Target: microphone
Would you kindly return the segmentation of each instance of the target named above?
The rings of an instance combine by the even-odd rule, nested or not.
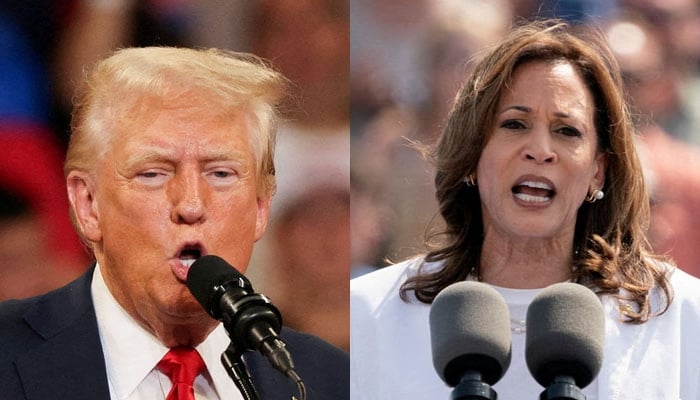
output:
[[[505,301],[499,293],[489,285],[480,282],[464,281],[449,285],[436,296],[430,309],[429,317],[433,363],[436,371],[443,381],[453,388],[452,400],[481,399],[495,400],[498,396],[491,386],[501,379],[510,365],[511,353],[510,315]]]
[[[580,284],[566,282],[552,285],[544,289],[534,298],[527,311],[526,324],[526,363],[535,380],[546,389],[540,394],[540,399],[567,399],[586,400],[581,389],[592,382],[600,370],[603,358],[605,329],[605,320],[603,307],[597,296],[591,290]]]
[[[232,351],[227,351],[222,357],[222,362],[229,367],[230,361],[223,358],[233,355],[239,357],[243,352],[249,350],[260,351],[269,361],[273,367],[295,381],[304,399],[305,393],[302,381],[296,371],[290,353],[286,350],[286,345],[278,336],[282,325],[280,312],[265,295],[255,293],[248,279],[231,265],[218,256],[206,255],[196,260],[189,269],[187,276],[187,286],[194,297],[212,317],[222,322],[231,340]],[[242,373],[238,370],[236,376]]]

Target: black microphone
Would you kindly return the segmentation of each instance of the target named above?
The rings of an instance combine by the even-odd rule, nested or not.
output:
[[[491,386],[501,379],[510,365],[511,353],[510,315],[505,301],[499,293],[489,285],[479,282],[466,281],[453,284],[441,291],[434,299],[429,315],[433,363],[436,371],[443,381],[453,388],[452,400],[481,399],[495,400],[498,396]]]
[[[600,370],[603,358],[605,329],[605,320],[603,307],[597,296],[588,288],[579,284],[566,282],[552,285],[544,289],[534,298],[527,311],[526,361],[529,369],[536,381],[546,389],[541,394],[539,399],[568,399],[585,400],[585,396],[581,390],[593,381]]]
[[[278,337],[282,324],[281,314],[265,295],[255,293],[248,279],[231,265],[218,256],[206,255],[195,261],[189,269],[187,277],[187,286],[195,298],[212,317],[222,322],[231,340],[231,346],[235,349],[235,353],[241,353],[248,350],[259,351],[269,360],[273,367],[295,381],[300,391],[305,392],[299,376],[295,370],[293,362],[284,342]],[[302,398],[306,396],[302,392]]]

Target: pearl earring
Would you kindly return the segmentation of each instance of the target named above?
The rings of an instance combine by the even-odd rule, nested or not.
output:
[[[594,191],[587,196],[586,200],[590,203],[594,203],[595,201],[602,200],[604,197],[604,193],[603,191],[599,189],[595,189]]]

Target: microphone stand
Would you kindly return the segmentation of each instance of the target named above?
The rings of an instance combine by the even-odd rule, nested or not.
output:
[[[234,382],[243,396],[244,400],[259,400],[259,397],[254,385],[250,374],[242,358],[243,352],[237,351],[232,341],[227,349],[221,354],[221,361],[228,374]]]
[[[586,398],[582,391],[577,385],[573,377],[562,375],[557,375],[550,385],[541,393],[539,399],[542,400],[586,400]]]
[[[456,385],[451,394],[451,400],[497,400],[498,397],[496,393],[491,387],[490,385],[482,381],[482,375],[479,371],[470,370],[465,372],[461,377],[460,382]]]

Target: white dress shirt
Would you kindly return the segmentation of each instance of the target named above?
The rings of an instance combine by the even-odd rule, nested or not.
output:
[[[91,289],[105,361],[111,400],[165,399],[171,388],[172,384],[168,376],[159,371],[156,366],[169,349],[159,342],[157,338],[138,324],[117,302],[108,289],[101,274],[98,264],[93,276]],[[206,371],[194,380],[195,399],[242,399],[242,396],[220,362],[220,355],[226,348],[230,341],[222,325],[219,325],[207,338],[204,342],[196,347],[206,366]]]

